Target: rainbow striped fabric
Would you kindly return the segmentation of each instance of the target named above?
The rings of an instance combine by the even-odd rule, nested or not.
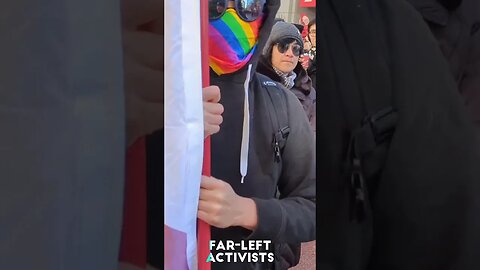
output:
[[[220,18],[210,22],[209,29],[209,44],[210,66],[218,75],[232,73],[242,68],[248,62],[255,51],[258,38],[258,34],[262,21],[262,16],[252,22],[245,22],[239,17],[234,9],[227,9],[224,15]]]

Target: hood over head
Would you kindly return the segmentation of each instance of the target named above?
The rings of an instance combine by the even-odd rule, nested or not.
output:
[[[264,7],[264,12],[263,21],[260,27],[258,34],[258,39],[255,51],[250,59],[247,64],[235,72],[227,74],[218,75],[210,68],[212,72],[210,72],[213,78],[217,77],[221,77],[228,78],[228,80],[239,81],[244,81],[247,70],[249,65],[251,65],[251,74],[255,71],[258,60],[261,54],[269,36],[273,26],[276,14],[280,6],[280,0],[267,0]]]

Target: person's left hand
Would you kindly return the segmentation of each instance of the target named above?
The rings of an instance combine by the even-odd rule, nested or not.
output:
[[[214,178],[215,177],[202,176],[200,193],[200,197],[198,209],[198,218],[213,226],[220,228],[225,228],[233,226],[241,226],[253,230],[256,226],[257,221],[256,206],[252,199],[242,197],[236,194],[232,188],[227,182]]]

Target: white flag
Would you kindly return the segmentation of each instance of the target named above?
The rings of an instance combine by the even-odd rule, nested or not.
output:
[[[197,269],[197,241],[196,236],[197,212],[203,157],[203,151],[204,133],[203,122],[201,52],[200,25],[200,1],[180,0],[172,1],[165,1],[165,165],[165,174],[164,178],[165,188],[165,270],[190,270]]]

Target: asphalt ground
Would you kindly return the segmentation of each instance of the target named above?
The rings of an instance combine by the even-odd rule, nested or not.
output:
[[[313,241],[312,242],[302,243],[300,262],[297,266],[290,268],[292,270],[315,270],[316,268],[316,243],[317,242]]]

